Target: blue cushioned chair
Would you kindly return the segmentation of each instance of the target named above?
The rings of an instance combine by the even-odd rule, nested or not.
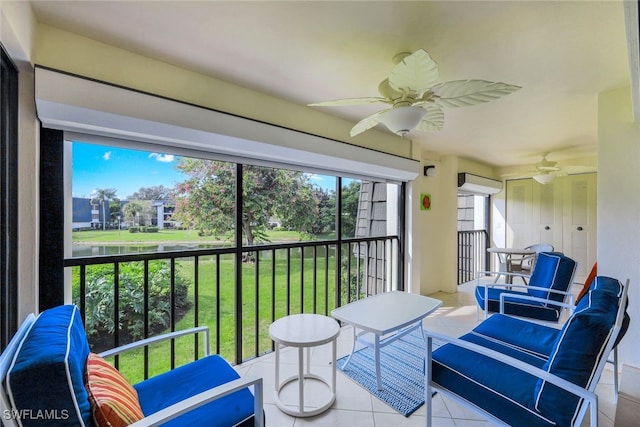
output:
[[[65,305],[46,310],[37,316],[29,314],[0,357],[0,409],[4,426],[94,426],[88,391],[85,387],[85,370],[89,349],[79,310],[74,305]],[[174,426],[196,425],[219,426],[264,426],[262,378],[241,378],[233,368],[218,355],[209,355],[207,327],[198,327],[146,339],[101,353],[100,356],[107,357],[162,341],[196,333],[205,334],[205,357],[134,385],[144,418],[132,425],[137,427],[157,425]]]
[[[626,312],[629,281],[623,286],[616,278],[598,277],[598,284],[581,300],[561,330],[528,320],[497,314],[485,320],[469,333],[457,339],[425,330],[427,339],[426,364],[432,368],[426,370],[425,389],[427,427],[431,426],[431,393],[436,390],[479,413],[498,426],[569,427],[580,426],[588,410],[591,426],[597,426],[598,414],[598,402],[595,389],[607,361],[606,357],[624,335],[629,318]],[[443,345],[433,351],[432,345],[435,339]]]
[[[535,268],[529,279],[529,285],[519,285],[495,283],[480,286],[480,276],[474,293],[478,303],[478,312],[483,309],[486,319],[489,312],[497,312],[541,320],[558,322],[563,309],[574,310],[573,295],[569,289],[572,283],[576,270],[576,262],[572,259],[559,253],[543,252],[538,255]]]

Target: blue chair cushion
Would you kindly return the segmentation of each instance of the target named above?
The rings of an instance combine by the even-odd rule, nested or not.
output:
[[[498,313],[487,319],[473,329],[472,333],[484,337],[485,339],[497,342],[502,345],[519,349],[520,351],[527,352],[542,358],[546,361],[553,350],[559,334],[561,330],[505,315]]]
[[[89,348],[79,310],[74,305],[63,305],[44,311],[39,315],[20,345],[6,379],[8,395],[17,410],[24,410],[31,415],[22,420],[22,426],[40,425],[57,426],[93,426],[88,395],[84,385],[84,371]],[[38,414],[42,414],[44,418],[38,418]]]
[[[559,253],[541,252],[538,256],[535,266],[529,281],[529,285],[535,287],[541,287],[561,291],[567,291],[571,284],[576,268],[576,262],[572,259]],[[542,290],[530,289],[528,292],[530,296],[561,302],[565,299],[563,295]]]
[[[589,288],[589,292],[595,290],[599,290],[611,293],[619,298],[622,295],[623,287],[619,280],[610,277],[602,276],[597,276],[592,282]]]
[[[614,278],[603,276],[597,276],[592,282],[588,292],[595,290],[600,290],[611,293],[621,298],[623,287],[621,282]],[[625,308],[624,316],[620,331],[615,341],[614,348],[616,347],[625,335],[628,329],[630,322],[630,317]],[[576,309],[580,309],[585,303],[582,298],[578,303]],[[629,303],[627,299],[627,308]]]
[[[451,344],[445,344],[433,352],[431,369],[432,381],[445,389],[448,389],[487,412],[493,414],[509,425],[534,427],[547,426],[555,426],[554,422],[540,414],[535,408],[534,396],[532,392],[537,382],[537,378],[505,364]],[[460,338],[510,355],[533,364],[541,369],[545,361],[509,347],[501,347],[498,343],[487,340],[483,341],[478,335],[468,334]]]
[[[517,297],[529,295],[527,293],[511,290],[504,289],[503,287],[493,288],[489,286],[488,293],[488,308],[490,312],[500,312],[499,304],[500,296],[503,292],[509,295],[505,299],[504,313],[518,316],[522,316],[547,321],[558,321],[562,310],[561,306],[554,305],[551,303],[544,303],[536,301],[525,300]],[[485,286],[480,285],[476,287],[475,296],[480,308],[484,310],[485,306]]]
[[[552,352],[547,363],[542,368],[547,371],[582,387],[589,387],[596,372],[597,365],[600,359],[609,356],[604,354],[604,350],[615,323],[619,300],[613,292],[595,290],[588,293],[581,301],[575,312],[567,321],[558,336]],[[544,415],[556,421],[560,425],[570,425],[577,415],[580,402],[579,398],[541,379],[536,384],[534,396],[536,403],[535,407]]]
[[[504,313],[547,321],[559,321],[562,310],[562,306],[554,305],[553,301],[563,302],[566,296],[541,289],[533,289],[529,287],[535,287],[567,292],[570,286],[576,269],[576,262],[570,258],[558,253],[543,252],[538,255],[534,270],[529,280],[529,286],[525,293],[517,290],[505,289],[504,286],[494,287],[489,286],[488,295],[488,311],[499,312],[500,295],[504,293],[508,295],[505,299]],[[476,286],[475,297],[480,307],[485,310],[485,286]],[[527,296],[550,300],[545,302],[533,301],[522,299],[521,296]]]
[[[173,404],[224,383],[240,378],[236,371],[220,355],[212,355],[151,378],[134,385],[137,392],[141,408],[146,417]],[[216,400],[190,412],[182,415],[164,424],[165,427],[194,426],[226,427],[233,426],[253,416],[254,412],[254,401],[253,394],[247,389],[242,389],[232,394]]]

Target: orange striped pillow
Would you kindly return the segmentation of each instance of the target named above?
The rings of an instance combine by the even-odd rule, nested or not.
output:
[[[90,353],[87,362],[86,370],[87,380],[86,385],[89,395],[93,416],[97,426],[114,427],[124,427],[143,418],[143,413],[139,404],[137,392],[118,371],[101,357],[94,353]]]

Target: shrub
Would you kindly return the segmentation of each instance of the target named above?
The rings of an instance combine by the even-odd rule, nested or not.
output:
[[[112,265],[98,265],[86,269],[86,312],[85,327],[88,337],[96,339],[105,334],[114,334],[116,326],[114,316],[114,271]],[[144,334],[144,267],[142,262],[120,263],[119,272],[119,312],[118,328],[122,336],[127,338],[121,341],[141,339]],[[169,326],[171,309],[171,280],[169,263],[162,261],[154,261],[149,263],[149,284],[148,307],[149,329],[153,331],[163,329]],[[188,281],[176,270],[175,277],[175,291],[173,300],[177,310],[181,311],[188,306]],[[77,305],[80,301],[74,301]]]
[[[144,231],[144,232],[149,233],[155,233],[159,232],[159,228],[156,226],[147,226]]]
[[[140,231],[139,227],[137,226],[131,226],[133,227],[129,227],[129,232],[132,233],[136,233]]]

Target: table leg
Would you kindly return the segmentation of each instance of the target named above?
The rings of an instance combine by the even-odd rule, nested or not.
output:
[[[276,393],[278,392],[280,384],[279,378],[280,370],[280,344],[276,342],[275,345],[275,389]]]
[[[356,329],[354,325],[352,328],[353,332],[353,342],[351,352],[349,356],[343,365],[341,369],[343,369],[344,370],[349,363],[355,351],[355,350],[357,339]]]
[[[335,396],[336,390],[336,373],[337,369],[336,368],[337,346],[337,341],[335,338],[332,342],[332,366],[333,364],[332,373],[332,392]]]
[[[381,376],[380,359],[380,338],[378,334],[375,334],[374,346],[375,358],[375,366],[376,374],[377,388],[378,390],[382,390]]]
[[[496,253],[496,254],[498,261],[498,272],[502,273],[507,271],[507,264],[508,260],[506,255],[498,253]],[[502,274],[497,274],[494,283],[496,283],[499,279]],[[509,280],[509,276],[505,274],[505,280]]]
[[[298,366],[299,370],[298,374],[299,388],[299,412],[302,413],[304,412],[304,371],[303,373],[304,365],[303,348],[299,346],[298,353]]]

